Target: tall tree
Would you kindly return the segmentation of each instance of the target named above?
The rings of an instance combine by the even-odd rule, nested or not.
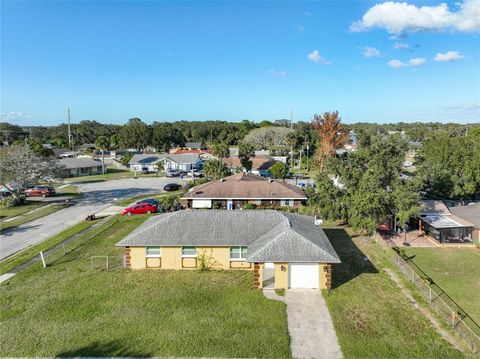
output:
[[[155,122],[152,126],[152,145],[160,152],[167,152],[174,146],[184,146],[185,142],[185,138],[180,130],[176,128],[170,123],[163,123]]]
[[[282,162],[278,162],[274,164],[269,170],[271,177],[277,179],[283,179],[287,176],[288,170],[287,166]]]
[[[121,129],[119,135],[119,140],[121,145],[126,148],[133,148],[139,151],[144,151],[146,147],[150,144],[151,136],[150,129],[148,125],[144,123],[141,119],[137,118],[131,118]]]
[[[222,143],[213,144],[211,148],[212,150],[213,155],[214,155],[221,159],[229,157],[230,153],[229,147],[226,143],[222,142]]]
[[[206,178],[211,180],[215,180],[223,178],[228,175],[230,174],[230,172],[228,168],[225,164],[225,163],[220,160],[215,159],[211,159],[207,161],[206,161],[203,167],[203,172]]]
[[[327,160],[335,156],[336,150],[341,148],[348,143],[350,138],[349,133],[349,129],[341,123],[341,119],[337,111],[333,112],[325,112],[323,116],[315,114],[312,120],[313,126],[316,131],[319,138],[319,142],[316,155],[316,163],[322,171]]]
[[[247,142],[244,142],[239,145],[239,158],[242,165],[245,169],[247,171],[251,171],[252,167],[252,162],[250,158],[255,156],[255,150],[254,146]]]
[[[43,181],[47,178],[56,178],[60,177],[62,168],[57,160],[52,158],[45,158],[36,154],[26,145],[13,145],[0,150],[0,177],[3,184],[10,182],[14,183],[16,188],[13,194],[14,200],[12,204],[15,205],[21,203],[22,193],[28,185],[33,184],[39,181]]]
[[[102,154],[102,174],[105,174],[105,169],[104,152],[110,148],[110,139],[106,136],[101,135],[103,136],[98,136],[95,141],[95,145],[97,149],[100,149]]]

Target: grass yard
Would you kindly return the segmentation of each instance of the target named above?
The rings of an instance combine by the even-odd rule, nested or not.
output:
[[[108,167],[108,172],[104,176],[103,174],[86,176],[70,177],[64,180],[65,183],[84,182],[100,182],[110,180],[126,178],[134,178],[135,174],[133,171],[115,168],[116,167]],[[146,177],[164,177],[165,173],[162,172],[157,175],[156,173],[143,174],[137,171],[135,176],[139,178]]]
[[[209,272],[187,271],[103,271],[90,269],[90,255],[121,255],[123,251],[114,247],[115,243],[141,223],[146,216],[132,216],[109,228],[99,236],[88,241],[46,269],[41,268],[39,264],[28,268],[0,286],[0,357],[21,356],[162,356],[290,358],[290,352],[285,307],[283,303],[266,299],[260,290],[252,289],[253,278],[250,272],[239,271]]]
[[[480,323],[480,251],[477,249],[463,248],[409,248],[404,251],[410,256],[414,256],[413,261],[416,264],[429,276],[455,301],[478,323]]]
[[[3,219],[2,220],[22,215],[28,212],[41,207],[47,205],[48,203],[36,201],[30,201],[26,200],[25,204],[19,206],[11,207],[0,206],[0,219]]]
[[[11,270],[37,256],[39,256],[39,251],[44,251],[53,247],[74,235],[90,227],[98,222],[99,220],[95,221],[83,221],[65,230],[38,244],[28,248],[12,256],[0,261],[0,274],[3,274]]]
[[[381,247],[370,240],[360,237],[351,238],[344,229],[327,229],[326,232],[342,261],[341,265],[334,265],[332,282],[333,290],[325,298],[334,322],[341,348],[345,358],[406,358],[462,358],[466,355],[456,350],[439,335],[426,318],[416,310],[382,269],[390,265]]]
[[[2,221],[0,224],[0,232],[23,224],[32,221],[50,214],[55,212],[65,207],[63,204],[53,204],[49,206],[43,205],[45,206],[38,206],[39,209],[31,213],[27,213],[19,216],[11,221]],[[22,207],[24,206],[19,206]]]

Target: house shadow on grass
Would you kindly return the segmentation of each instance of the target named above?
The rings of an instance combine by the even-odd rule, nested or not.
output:
[[[55,355],[55,358],[89,357],[151,357],[153,354],[146,352],[139,352],[131,349],[126,346],[118,341],[112,341],[108,342],[94,342],[88,346],[82,347],[68,351],[61,352]]]
[[[378,273],[377,269],[366,256],[357,246],[353,241],[350,235],[343,228],[323,229],[341,260],[341,263],[333,265],[332,280],[332,289],[337,288],[360,275],[366,273]]]

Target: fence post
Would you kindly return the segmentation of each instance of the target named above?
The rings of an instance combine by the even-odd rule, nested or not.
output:
[[[44,268],[46,268],[46,265],[43,253],[43,251],[40,251],[40,255],[42,262]]]
[[[452,328],[455,328],[455,313],[452,309]]]
[[[66,256],[65,243],[62,244],[64,256],[65,254]]]
[[[106,269],[108,272],[109,268],[109,258],[107,255],[106,260]]]
[[[430,286],[429,287],[429,303],[432,303],[432,290]]]

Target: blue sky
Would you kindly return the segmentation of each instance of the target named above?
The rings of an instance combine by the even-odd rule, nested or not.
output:
[[[314,113],[338,110],[345,122],[367,121],[372,122],[427,121],[480,122],[480,0],[466,0],[462,3],[447,2],[447,9],[437,1],[412,1],[407,4],[360,1],[280,2],[103,2],[69,1],[33,2],[1,1],[1,106],[2,120],[23,125],[50,125],[66,121],[66,107],[71,109],[74,122],[87,119],[107,123],[123,123],[132,117],[141,117],[145,122],[183,120],[273,120],[288,117],[292,108],[295,120],[309,120]]]

